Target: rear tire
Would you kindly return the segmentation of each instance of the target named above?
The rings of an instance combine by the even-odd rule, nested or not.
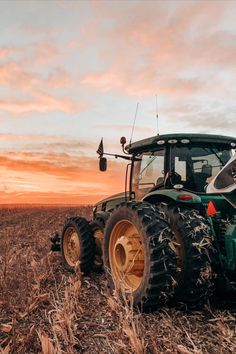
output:
[[[171,241],[171,233],[166,221],[160,217],[159,212],[151,204],[143,202],[128,202],[123,203],[114,210],[107,222],[104,237],[104,265],[109,285],[112,289],[116,288],[127,295],[131,295],[133,304],[144,309],[156,308],[165,303],[173,296],[174,292],[175,283],[173,279],[176,269],[176,258],[175,254],[169,245]]]
[[[177,271],[175,280],[178,284],[175,293],[175,299],[179,302],[183,302],[192,307],[198,306],[206,302],[212,294],[214,285],[214,274],[211,266],[214,249],[212,245],[213,241],[212,233],[209,225],[206,219],[199,214],[196,210],[192,210],[177,208],[173,210],[168,210],[167,214],[173,235],[172,242],[172,247],[176,254],[177,258]]]
[[[85,218],[81,217],[73,217],[68,220],[63,229],[61,239],[61,248],[64,265],[67,270],[73,273],[79,264],[81,272],[85,274],[89,274],[93,267],[95,255],[95,240],[93,235],[93,231],[89,223]]]

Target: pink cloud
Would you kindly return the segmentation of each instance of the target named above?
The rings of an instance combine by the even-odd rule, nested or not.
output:
[[[36,43],[31,46],[32,58],[37,63],[41,65],[48,64],[51,62],[56,60],[60,54],[57,46],[52,42],[43,42],[39,43]]]
[[[73,39],[75,40],[70,40],[67,44],[68,48],[73,49],[81,47],[82,45],[81,41],[79,40]]]
[[[83,163],[79,164],[77,159],[67,154],[45,153],[40,154],[26,153],[19,153],[15,152],[10,154],[2,154],[0,157],[0,168],[1,172],[0,177],[0,190],[18,193],[27,192],[29,199],[35,198],[38,203],[37,194],[53,191],[57,194],[64,195],[67,200],[71,194],[89,197],[86,199],[94,200],[97,195],[103,196],[116,193],[124,189],[124,179],[125,167],[123,162],[110,159],[108,171],[104,173],[99,172],[98,167],[98,161],[96,157],[83,157]],[[54,194],[47,193],[48,197],[53,200]]]
[[[58,135],[52,135],[32,134],[21,134],[5,133],[0,133],[0,141],[4,141],[13,142],[17,141],[18,142],[23,142],[27,143],[28,142],[32,142],[32,141],[37,143],[43,141],[43,144],[47,143],[50,144],[55,144],[59,143],[71,145],[75,144],[76,143],[81,145],[79,146],[86,146],[88,145],[87,141],[86,143],[78,142],[77,140],[73,139],[68,136]]]
[[[30,71],[28,68],[26,70],[24,63],[20,62],[13,61],[9,61],[3,64],[0,64],[0,85],[8,87],[12,89],[19,88],[25,91],[32,91],[32,88],[39,89],[37,88],[46,89],[56,89],[67,88],[73,86],[73,82],[72,78],[67,71],[61,68],[57,67],[50,71],[46,78],[42,77],[39,73]]]
[[[3,47],[1,48],[0,49],[0,60],[2,60],[8,58],[10,54],[12,54],[13,51],[14,53],[14,49],[10,47]]]
[[[182,2],[174,7],[174,3],[149,2],[147,7],[143,2],[136,3],[125,3],[124,6],[112,5],[108,3],[99,4],[99,10],[94,3],[98,16],[94,25],[85,30],[85,37],[96,42],[96,38],[103,38],[103,45],[99,56],[106,64],[107,69],[99,72],[90,72],[82,77],[81,82],[86,86],[106,92],[114,91],[134,96],[154,95],[156,92],[168,95],[177,96],[197,94],[203,91],[206,81],[211,80],[210,75],[213,68],[217,75],[221,70],[232,71],[235,67],[235,37],[229,32],[220,30],[215,24],[221,24],[225,17],[226,11],[230,11],[230,4],[221,2],[206,2],[203,9],[199,2]],[[108,28],[99,24],[99,20],[107,16],[113,20],[112,25]],[[199,75],[200,69],[205,70],[204,75]]]
[[[0,64],[0,84],[3,86],[7,86],[11,88],[18,87],[18,88],[22,88],[24,90],[28,90],[32,88],[32,86],[38,84],[40,80],[37,76],[29,72],[27,72],[22,68],[20,64],[14,61],[13,61],[8,62],[3,64]]]
[[[123,132],[127,134],[127,136],[129,136],[132,130],[132,125],[116,124],[100,124],[96,127],[103,129],[102,130],[106,129],[113,130],[118,130],[122,133]],[[153,129],[148,127],[142,126],[144,127],[135,125],[135,129],[134,127],[135,132],[148,134],[153,133]]]
[[[205,83],[197,78],[188,78],[190,79],[176,78],[172,79],[168,78],[166,80],[158,79],[156,74],[150,76],[150,72],[142,71],[136,73],[136,78],[133,73],[122,72],[115,71],[106,72],[95,74],[87,75],[80,81],[84,84],[95,89],[100,89],[105,92],[114,90],[125,93],[131,96],[145,96],[154,95],[156,92],[166,94],[177,96],[190,95],[195,92],[200,90]]]
[[[12,98],[0,99],[0,110],[14,114],[23,114],[31,112],[38,112],[42,113],[59,111],[71,114],[74,114],[81,111],[85,109],[87,103],[83,102],[78,103],[64,97],[55,97],[42,92],[34,93],[32,97],[27,99]]]
[[[45,81],[46,85],[47,85],[52,88],[65,88],[72,87],[73,85],[73,81],[71,77],[66,71],[66,70],[60,68],[56,68],[53,72],[50,73]]]
[[[124,84],[122,76],[121,78],[118,73],[114,72],[102,72],[104,73],[90,74],[87,75],[81,80],[82,84],[85,84],[93,88],[100,88],[105,91],[109,91],[113,89],[122,89]]]

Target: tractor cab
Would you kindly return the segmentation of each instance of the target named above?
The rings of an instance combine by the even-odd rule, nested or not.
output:
[[[131,190],[137,200],[142,199],[147,193],[151,193],[157,190],[166,189],[186,190],[198,194],[205,194],[207,186],[211,181],[227,163],[233,155],[236,144],[235,138],[210,135],[184,134],[176,134],[174,135],[164,135],[144,140],[133,144],[127,147],[128,152],[133,154],[134,157],[131,172]]]

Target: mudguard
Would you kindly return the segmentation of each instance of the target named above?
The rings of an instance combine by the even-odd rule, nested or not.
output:
[[[143,197],[142,201],[152,202],[156,200],[157,201],[161,201],[172,200],[179,203],[190,204],[200,204],[201,202],[201,198],[197,195],[191,192],[182,190],[170,189],[166,189],[160,190],[162,189],[154,191],[153,191],[147,194]]]

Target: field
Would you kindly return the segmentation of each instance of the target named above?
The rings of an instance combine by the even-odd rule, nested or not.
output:
[[[139,353],[178,353],[182,354],[197,353],[236,353],[236,339],[235,312],[233,307],[229,310],[222,308],[216,308],[209,304],[199,311],[190,312],[183,308],[166,308],[151,314],[141,314],[132,310],[125,299],[109,294],[104,273],[94,273],[89,277],[83,277],[79,274],[73,275],[68,274],[63,268],[60,253],[54,253],[50,252],[49,236],[57,230],[60,231],[67,217],[79,214],[91,218],[91,207],[30,207],[6,208],[1,208],[0,251],[0,353],[12,353],[16,354],[39,353],[47,354],[66,353]]]

